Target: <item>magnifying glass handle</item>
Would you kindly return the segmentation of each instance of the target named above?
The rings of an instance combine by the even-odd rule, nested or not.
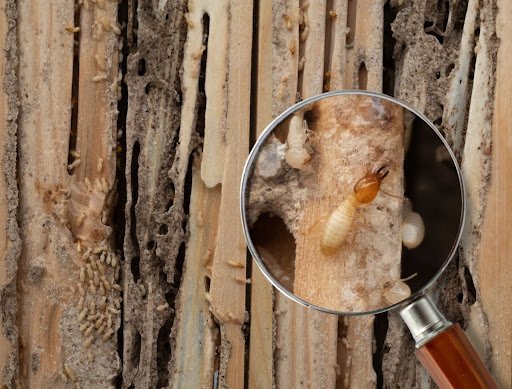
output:
[[[428,295],[424,295],[399,311],[402,317],[408,326],[416,342],[416,350],[415,354],[436,383],[442,389],[499,389],[493,378],[472,346],[464,332],[458,324],[454,325],[446,320],[443,315],[439,312]]]

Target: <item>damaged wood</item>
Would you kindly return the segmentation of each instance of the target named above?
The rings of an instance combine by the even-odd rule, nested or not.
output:
[[[254,3],[240,0],[126,1],[97,0],[57,1],[0,0],[0,308],[0,388],[121,387],[125,388],[198,387],[311,387],[344,388],[403,387],[434,388],[434,384],[413,355],[414,343],[396,311],[382,316],[339,318],[303,308],[274,290],[253,263],[249,267],[238,215],[238,181],[249,146],[249,126],[258,133],[275,117],[297,101],[327,90],[364,89],[388,93],[424,112],[447,138],[463,168],[468,190],[468,217],[459,255],[431,291],[449,320],[460,323],[502,387],[512,386],[509,324],[512,314],[502,299],[510,294],[510,249],[505,231],[511,211],[507,203],[509,158],[507,123],[509,65],[507,59],[510,6],[506,0],[391,0],[385,3],[366,0],[264,0]],[[251,73],[257,77],[251,88]]]
[[[16,281],[17,263],[20,253],[21,245],[17,220],[18,192],[16,181],[16,145],[17,141],[18,89],[16,77],[17,57],[16,23],[15,16],[17,11],[15,1],[3,0],[0,4],[0,53],[4,54],[0,58],[0,384],[4,387],[13,387],[18,380],[19,368],[18,364],[19,358],[18,332],[16,325],[17,301]]]

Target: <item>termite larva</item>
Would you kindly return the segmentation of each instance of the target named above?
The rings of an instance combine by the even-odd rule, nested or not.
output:
[[[169,306],[169,304],[167,303],[164,304],[156,307],[156,311],[161,312],[168,308]]]
[[[291,40],[289,43],[289,49],[291,54],[294,55],[296,52],[296,42],[295,40]]]
[[[98,75],[93,77],[92,80],[94,82],[99,82],[103,80],[107,79],[107,78],[106,74],[101,74],[103,75]]]
[[[73,382],[76,382],[77,380],[74,370],[69,366],[66,364],[65,363],[64,368],[66,373]]]
[[[422,242],[424,238],[425,232],[425,228],[423,220],[420,214],[412,211],[412,205],[409,199],[404,206],[403,213],[402,236],[402,240],[404,245],[409,249],[413,249],[419,246]]]
[[[330,255],[337,251],[346,238],[350,230],[355,214],[356,208],[363,204],[372,202],[380,190],[381,181],[387,176],[389,169],[387,165],[384,165],[373,173],[368,174],[355,183],[353,194],[349,194],[329,217],[324,229],[320,246],[321,250],[324,255]]]
[[[302,32],[300,36],[301,41],[304,42],[306,41],[309,33],[310,27],[306,26]]]
[[[103,167],[103,158],[99,157],[98,159],[97,168],[96,170],[99,174],[102,171]]]
[[[299,72],[303,70],[305,65],[306,59],[306,58],[304,55],[299,61],[298,66],[298,70]]]
[[[309,130],[307,121],[303,119],[303,112],[299,112],[291,117],[290,122],[287,143],[288,148],[285,155],[285,159],[288,164],[294,168],[298,169],[302,169],[308,165],[311,159],[311,156],[304,146],[307,140]]]

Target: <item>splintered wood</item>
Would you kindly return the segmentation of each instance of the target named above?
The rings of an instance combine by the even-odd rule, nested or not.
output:
[[[400,279],[402,203],[400,199],[390,197],[380,193],[368,206],[360,208],[356,213],[349,233],[339,249],[331,255],[323,254],[319,243],[327,222],[317,222],[325,215],[331,214],[346,197],[354,192],[354,185],[360,179],[387,165],[390,173],[381,183],[386,192],[401,196],[403,192],[403,119],[402,108],[393,103],[368,97],[350,96],[338,96],[314,103],[310,125],[314,134],[311,146],[314,151],[311,164],[317,178],[318,197],[306,200],[300,207],[296,236],[297,246],[296,252],[294,293],[299,297],[315,305],[332,310],[351,312],[374,310],[388,305],[382,295],[384,283]]]

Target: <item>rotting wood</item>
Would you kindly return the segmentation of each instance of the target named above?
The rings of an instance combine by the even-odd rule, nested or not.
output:
[[[495,89],[493,94],[494,100],[488,102],[493,109],[491,184],[487,197],[487,203],[485,207],[478,267],[475,271],[480,275],[480,295],[483,311],[485,312],[488,324],[488,337],[492,350],[490,357],[491,372],[501,388],[512,387],[512,335],[510,329],[512,318],[512,306],[505,301],[512,293],[512,269],[510,263],[512,252],[510,237],[506,231],[510,223],[512,212],[510,198],[512,191],[512,178],[510,168],[512,164],[510,141],[510,125],[511,121],[510,108],[512,84],[510,79],[511,65],[510,61],[511,43],[511,29],[509,21],[512,16],[512,4],[507,1],[497,1],[499,11],[496,21],[496,31],[500,44],[497,56]],[[486,74],[482,63],[482,73]],[[486,39],[492,38],[490,33]],[[484,153],[490,149],[484,148]]]
[[[252,259],[251,290],[251,299],[250,310],[251,314],[250,327],[250,337],[248,381],[249,389],[271,388],[275,385],[274,376],[274,316],[273,312],[274,294],[273,288],[258,267],[256,262]],[[272,0],[261,0],[258,5],[257,58],[257,76],[251,85],[256,85],[256,90],[253,90],[253,94],[256,98],[255,106],[256,110],[255,125],[257,138],[272,119],[272,100],[267,97],[272,95],[272,80],[270,76],[272,71]]]
[[[111,233],[108,218],[101,214],[111,212],[113,195],[111,191],[115,170],[115,145],[117,96],[104,81],[97,85],[85,60],[103,47],[102,53],[109,61],[107,69],[117,76],[117,35],[91,36],[87,29],[100,16],[108,16],[110,24],[117,13],[117,4],[111,2],[99,11],[97,5],[76,10],[87,25],[83,27],[78,44],[88,48],[78,57],[85,62],[79,74],[81,87],[77,127],[79,131],[78,138],[87,139],[87,150],[84,143],[78,162],[68,168],[68,156],[71,124],[74,33],[67,30],[75,27],[75,4],[67,2],[57,4],[20,2],[18,16],[20,102],[23,108],[19,117],[19,147],[20,223],[23,246],[19,263],[18,284],[20,291],[18,318],[21,345],[20,362],[20,385],[28,387],[61,387],[66,386],[60,375],[66,366],[69,371],[74,371],[74,378],[84,386],[109,385],[121,365],[116,350],[117,338],[111,336],[120,321],[119,316],[111,318],[112,326],[104,335],[94,330],[89,338],[80,333],[77,318],[83,318],[87,309],[91,313],[86,319],[99,318],[103,309],[115,309],[118,292],[111,289],[107,294],[104,308],[92,301],[99,299],[94,294],[105,287],[99,285],[99,275],[89,268],[88,285],[76,286],[80,281],[80,267],[93,262],[97,269],[96,259],[83,255],[102,245],[113,253],[113,248],[106,241]],[[89,191],[83,182],[84,176],[76,171],[97,171],[98,156],[102,156],[108,173],[108,184]],[[116,260],[112,259],[112,266],[104,276],[110,286],[114,282],[115,264]],[[94,138],[106,147],[100,150],[94,148]],[[38,39],[33,39],[33,30],[38,30]],[[93,119],[95,111],[99,117],[97,122]],[[81,304],[86,305],[79,314]],[[39,320],[28,320],[29,316]]]
[[[16,34],[15,25],[16,5],[14,1],[2,0],[0,4],[0,65],[0,319],[0,385],[7,387],[14,386],[18,375],[18,361],[19,357],[18,344],[18,332],[15,324],[17,307],[16,292],[16,280],[17,262],[20,253],[21,245],[16,217],[18,202],[18,195],[16,181],[16,143],[18,104],[17,89],[15,71],[17,65]]]
[[[127,200],[125,208],[126,228],[124,247],[125,261],[123,265],[124,318],[123,387],[145,388],[167,386],[169,380],[170,336],[174,318],[175,291],[180,282],[181,270],[178,261],[183,252],[186,233],[184,226],[186,219],[184,204],[186,200],[185,185],[188,169],[190,152],[194,149],[197,140],[192,126],[180,125],[180,96],[182,91],[180,71],[183,64],[183,48],[186,36],[185,0],[177,2],[167,2],[160,7],[151,1],[130,1],[128,5],[130,18],[127,31],[130,54],[127,59],[128,110],[126,124],[126,178]],[[167,303],[171,307],[160,311],[156,309]],[[188,104],[185,94],[183,104]],[[155,40],[155,33],[161,38]]]

